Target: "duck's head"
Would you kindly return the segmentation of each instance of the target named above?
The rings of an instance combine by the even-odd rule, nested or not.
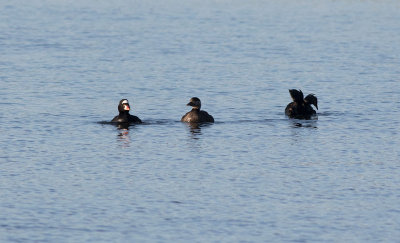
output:
[[[306,96],[304,100],[305,102],[306,103],[314,105],[318,111],[318,106],[317,102],[318,104],[317,98],[314,94],[310,94]]]
[[[196,97],[192,97],[187,105],[187,106],[191,106],[195,109],[200,109],[201,107],[201,103],[200,99]]]
[[[130,107],[129,102],[127,99],[123,99],[119,102],[118,109],[120,113],[128,112],[130,111]]]

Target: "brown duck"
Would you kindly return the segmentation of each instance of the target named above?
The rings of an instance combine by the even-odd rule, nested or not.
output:
[[[192,97],[187,105],[187,106],[191,106],[193,107],[191,111],[186,113],[181,119],[182,122],[197,123],[210,122],[214,122],[214,118],[205,111],[201,110],[200,111],[201,106],[201,102],[199,98],[195,97]]]

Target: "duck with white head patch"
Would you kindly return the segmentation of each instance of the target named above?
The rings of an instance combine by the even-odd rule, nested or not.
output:
[[[114,117],[111,122],[120,123],[142,123],[142,121],[136,116],[129,114],[129,112],[131,109],[129,102],[127,99],[122,99],[119,103],[118,107],[119,115]]]
[[[200,111],[201,106],[201,102],[199,98],[195,97],[192,97],[187,105],[187,106],[191,106],[193,107],[191,111],[185,114],[181,119],[182,122],[197,123],[210,122],[214,122],[214,118],[205,111],[201,110]]]

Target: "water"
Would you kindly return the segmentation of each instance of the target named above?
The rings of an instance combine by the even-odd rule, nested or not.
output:
[[[226,1],[85,1],[34,1],[0,2],[0,140],[0,242],[44,242],[212,242],[313,241],[358,242],[397,241],[400,237],[400,168],[399,164],[400,86],[400,18],[398,1],[291,1]],[[318,120],[303,121],[286,119],[283,108],[290,102],[289,88],[302,89],[305,94],[315,93],[319,100]],[[216,123],[195,128],[178,122],[189,109],[185,105],[192,96],[200,96],[205,110],[214,116]],[[105,123],[117,115],[117,104],[121,98],[129,98],[133,112],[146,123],[124,129]]]

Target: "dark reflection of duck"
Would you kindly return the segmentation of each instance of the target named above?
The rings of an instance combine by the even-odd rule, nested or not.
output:
[[[122,128],[118,123],[117,128],[118,126],[117,141],[118,143],[121,148],[126,148],[130,147],[131,141],[130,134],[129,136],[130,131],[129,128]],[[130,124],[125,125],[128,127],[129,125]]]
[[[191,133],[198,134],[196,133],[201,133],[201,123],[187,123],[187,124],[190,129]]]
[[[126,131],[129,130],[130,123],[115,123],[116,127],[120,130]]]
[[[195,97],[193,97],[187,105],[187,106],[191,106],[193,107],[191,111],[185,114],[181,119],[182,122],[197,123],[210,122],[214,122],[214,118],[205,111],[201,110],[200,111],[201,106],[201,102],[199,98]]]
[[[126,124],[137,123],[142,123],[142,122],[137,116],[129,115],[130,107],[129,103],[127,99],[122,99],[119,103],[118,107],[119,115],[114,117],[111,122],[112,122],[124,125]]]
[[[289,92],[293,100],[293,102],[289,103],[285,109],[285,113],[288,117],[292,118],[301,119],[309,119],[313,116],[316,115],[316,111],[313,109],[311,105],[314,105],[318,111],[317,97],[313,94],[306,95],[305,99],[301,90],[290,89]]]
[[[191,136],[191,138],[195,139],[199,139],[199,135],[200,136],[202,135],[201,128],[201,123],[187,123]]]
[[[213,123],[185,123],[186,127],[190,133],[189,134],[191,139],[197,140],[201,138],[203,134],[203,130],[201,129],[206,129],[213,125],[211,124]]]

